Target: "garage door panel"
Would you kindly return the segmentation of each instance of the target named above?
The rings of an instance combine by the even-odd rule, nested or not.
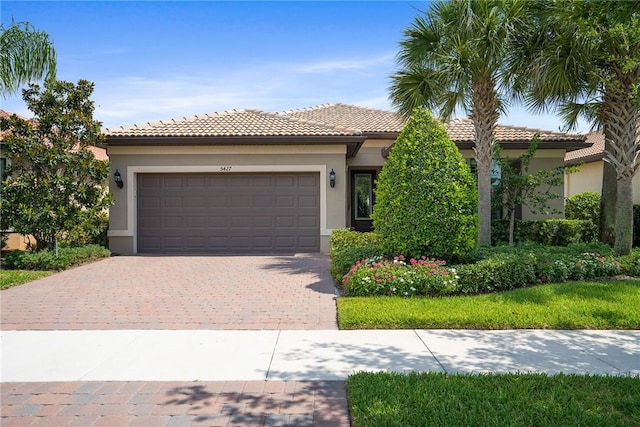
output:
[[[295,238],[292,236],[278,236],[275,238],[276,244],[276,248],[283,249],[289,248],[295,246]]]
[[[162,204],[165,209],[178,208],[180,209],[183,208],[183,198],[179,196],[168,196],[163,199],[163,203]]]
[[[302,188],[303,187],[309,187],[314,188],[318,186],[318,181],[319,177],[316,175],[308,175],[304,176],[299,176],[298,179],[298,186]]]
[[[318,220],[317,216],[310,216],[306,215],[308,216],[302,216],[298,217],[298,226],[301,228],[311,228],[315,230],[318,226]]]
[[[213,195],[208,195],[207,198],[207,207],[213,208],[218,207],[226,208],[228,204],[228,199],[225,195],[219,194],[215,194]]]
[[[314,196],[303,195],[298,197],[298,206],[301,207],[309,207],[316,208],[317,206],[317,198]]]
[[[258,229],[265,228],[269,230],[272,228],[273,224],[272,217],[260,216],[256,217],[253,217],[253,224],[254,230]]]
[[[185,220],[185,226],[188,228],[206,228],[207,220],[205,216],[196,217],[190,216],[192,217],[187,217]]]
[[[199,188],[203,189],[206,188],[207,184],[207,177],[205,176],[188,176],[185,178],[186,182],[186,186],[191,189]]]
[[[281,229],[285,229],[294,227],[295,223],[295,220],[293,216],[279,216],[277,217],[276,218],[276,228]]]
[[[248,196],[242,196],[232,195],[231,198],[230,208],[247,208],[251,207],[251,198]]]
[[[319,174],[315,173],[248,173],[244,174],[138,174],[138,251],[156,253],[253,253],[319,251]]]
[[[276,176],[275,181],[275,185],[280,188],[290,188],[294,187],[297,179],[297,177],[293,176]]]
[[[162,181],[162,186],[165,188],[182,188],[183,186],[183,177],[181,176],[168,176],[164,176],[164,177]]]
[[[269,208],[273,207],[274,203],[273,197],[268,195],[258,195],[253,197],[253,207],[260,208]]]
[[[292,196],[276,196],[275,202],[276,201],[275,207],[278,208],[291,208],[295,206],[295,198]]]

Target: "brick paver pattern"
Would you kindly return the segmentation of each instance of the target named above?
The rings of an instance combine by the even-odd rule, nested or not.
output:
[[[2,329],[9,330],[159,329],[166,330],[199,329],[257,330],[270,329],[337,329],[333,281],[330,276],[328,256],[323,254],[305,254],[296,256],[249,256],[227,257],[202,256],[164,257],[158,256],[114,257],[65,271],[27,284],[2,291],[0,302]]]
[[[339,381],[315,381],[311,382],[293,381],[231,381],[227,382],[125,382],[1,383],[2,415],[2,426],[106,426],[110,427],[131,426],[287,426],[306,426],[349,427],[349,419],[344,383]]]
[[[0,311],[3,330],[217,329],[337,329],[333,282],[330,276],[328,256],[319,253],[293,256],[247,256],[243,257],[183,256],[156,256],[114,257],[72,269],[0,292]],[[219,382],[52,382],[0,384],[0,426],[169,426],[327,426],[346,427],[350,425],[344,381],[223,381]]]

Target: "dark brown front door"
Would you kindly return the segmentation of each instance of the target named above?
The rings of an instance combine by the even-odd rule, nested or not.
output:
[[[138,174],[138,253],[276,253],[317,252],[320,248],[319,173],[213,173],[209,174]]]
[[[374,194],[376,171],[356,171],[351,171],[351,198],[352,226],[357,231],[365,232],[374,230],[371,216],[375,202],[375,198]]]

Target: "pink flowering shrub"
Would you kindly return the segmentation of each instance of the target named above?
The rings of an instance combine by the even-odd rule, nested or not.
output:
[[[342,282],[348,296],[369,296],[380,295],[409,297],[410,296],[440,296],[452,292],[456,287],[458,278],[455,269],[445,267],[445,261],[430,259],[423,257],[416,259],[412,258],[407,261],[404,256],[400,255],[391,260],[380,257],[359,260],[343,278]]]

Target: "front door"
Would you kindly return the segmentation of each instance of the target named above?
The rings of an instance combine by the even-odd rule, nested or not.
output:
[[[351,171],[352,217],[352,226],[356,231],[367,232],[373,230],[373,226],[371,216],[375,201],[374,194],[374,190],[376,171],[356,171]]]

